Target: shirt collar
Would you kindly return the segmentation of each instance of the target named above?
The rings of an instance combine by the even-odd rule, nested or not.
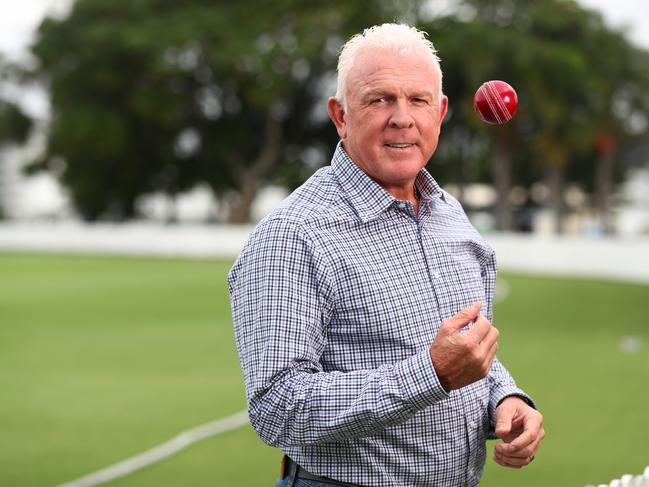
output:
[[[395,203],[396,199],[386,191],[355,164],[343,148],[342,141],[337,144],[331,163],[332,169],[343,191],[347,196],[351,204],[363,222],[369,221],[377,217],[390,206]],[[425,168],[420,171],[415,181],[415,186],[419,194],[420,202],[429,204],[435,199],[446,201],[444,193],[429,172]]]

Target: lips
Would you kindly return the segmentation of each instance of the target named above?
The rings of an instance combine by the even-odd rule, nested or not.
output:
[[[384,145],[391,148],[403,149],[411,147],[415,145],[414,143],[388,143]]]

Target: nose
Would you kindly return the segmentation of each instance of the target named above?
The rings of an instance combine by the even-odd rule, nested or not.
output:
[[[401,129],[406,128],[410,128],[414,126],[414,119],[410,113],[407,101],[403,100],[398,100],[393,106],[393,110],[390,116],[389,123],[390,128],[396,128]]]

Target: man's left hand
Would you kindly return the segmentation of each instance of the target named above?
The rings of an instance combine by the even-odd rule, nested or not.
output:
[[[519,397],[511,396],[505,398],[498,406],[496,410],[496,423],[495,434],[504,441],[495,446],[494,453],[494,461],[502,466],[514,468],[521,468],[531,463],[545,435],[543,424],[543,416]]]

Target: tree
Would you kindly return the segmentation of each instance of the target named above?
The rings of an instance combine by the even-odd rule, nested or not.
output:
[[[52,118],[47,148],[43,158],[32,165],[32,170],[47,170],[55,160],[66,165],[61,177],[83,218],[129,218],[135,215],[137,197],[158,190],[172,196],[206,180],[219,199],[234,194],[230,219],[237,222],[247,221],[251,203],[260,186],[276,179],[293,179],[300,171],[306,151],[313,153],[324,138],[334,139],[335,132],[315,109],[329,93],[338,47],[352,33],[364,27],[416,9],[418,2],[367,0],[336,5],[320,0],[301,2],[297,0],[232,2],[199,0],[180,2],[153,0],[119,3],[109,0],[78,0],[67,19],[46,19],[40,27],[33,52],[40,64],[35,74],[47,84],[51,96]]]
[[[451,115],[444,135],[453,139],[459,131],[477,161],[495,167],[492,176],[499,197],[497,219],[498,229],[509,230],[512,224],[508,199],[512,183],[527,185],[540,177],[545,178],[551,189],[551,206],[557,215],[558,227],[562,210],[561,192],[565,178],[569,176],[586,186],[592,186],[593,174],[598,174],[600,200],[606,202],[611,188],[613,146],[629,143],[628,139],[647,138],[647,132],[636,129],[649,119],[648,93],[649,59],[647,53],[632,46],[622,33],[606,28],[600,15],[583,9],[573,0],[464,0],[458,14],[434,20],[426,25],[436,42],[444,59],[445,89],[451,99]],[[477,122],[471,111],[473,93],[482,82],[489,79],[505,79],[517,87],[519,95],[519,115],[504,127],[489,127]],[[457,164],[463,151],[441,150],[440,164],[467,166],[466,162]],[[489,170],[473,168],[473,172],[488,178]],[[607,203],[600,203],[601,212],[607,212]],[[632,118],[637,121],[635,130],[628,121]]]
[[[1,158],[4,149],[11,145],[20,144],[26,141],[32,126],[32,120],[14,103],[7,100],[0,99],[0,156]],[[12,79],[15,72],[15,67],[5,61],[0,54],[0,81],[5,82]],[[5,214],[2,207],[3,197],[1,193],[3,187],[1,178],[2,176],[2,168],[0,167],[0,219]],[[3,162],[0,158],[0,166]]]

